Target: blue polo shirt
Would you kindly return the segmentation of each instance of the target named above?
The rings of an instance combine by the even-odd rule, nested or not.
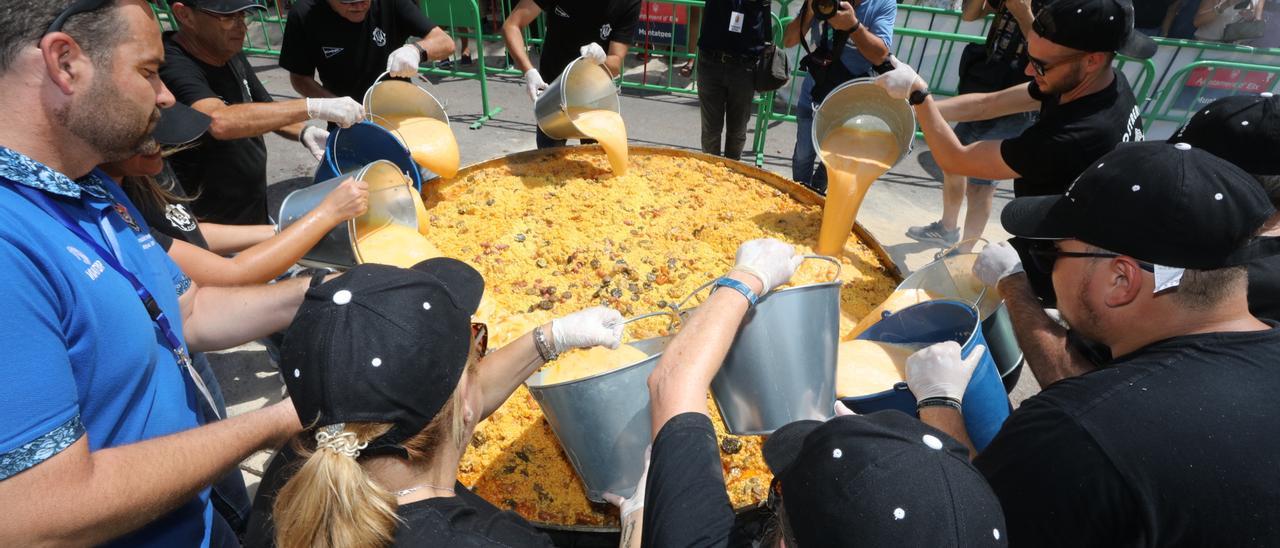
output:
[[[39,189],[65,211],[105,250],[117,249],[118,260],[146,286],[182,337],[178,297],[191,283],[154,240],[144,220],[116,184],[98,170],[77,182],[19,153],[0,146],[0,266],[0,346],[6,354],[0,362],[0,482],[49,459],[85,435],[91,451],[125,445],[198,427],[197,394],[127,280],[58,220],[14,190],[17,184]],[[212,512],[207,489],[172,512],[111,544],[122,546],[208,546]],[[143,470],[137,481],[147,481]]]
[[[855,7],[855,14],[859,22],[873,34],[883,40],[889,51],[893,52],[893,28],[896,20],[897,4],[894,0],[864,0]],[[865,58],[851,41],[847,41],[841,53],[841,60],[852,75],[861,75],[872,72],[873,64]],[[802,84],[798,105],[808,105],[812,104],[811,91],[816,82],[808,74]],[[820,37],[820,23],[815,19],[811,26],[808,40],[811,48],[816,46]]]

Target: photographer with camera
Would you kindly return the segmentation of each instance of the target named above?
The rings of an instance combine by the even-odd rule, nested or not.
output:
[[[792,178],[822,194],[826,189],[826,174],[821,165],[814,171],[816,152],[810,137],[814,104],[819,103],[835,87],[851,79],[876,75],[872,68],[885,62],[889,55],[896,16],[896,3],[892,0],[855,0],[853,4],[838,0],[806,0],[800,14],[785,28],[783,44],[787,49],[800,43],[809,53],[801,62],[801,67],[808,72],[797,100],[797,138],[793,155]],[[805,41],[804,32],[808,32],[813,48]]]

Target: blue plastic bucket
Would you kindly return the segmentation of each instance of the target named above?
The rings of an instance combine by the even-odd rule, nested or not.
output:
[[[390,161],[406,172],[414,188],[421,192],[422,180],[418,166],[413,160],[407,148],[389,131],[371,122],[364,121],[347,128],[336,128],[332,130],[326,143],[325,156],[319,166],[315,175],[315,182],[325,181],[362,168],[367,164],[380,160]]]
[[[859,335],[859,339],[901,344],[930,344],[954,340],[962,346],[962,356],[967,357],[977,345],[986,346],[977,312],[967,303],[950,300],[935,300],[916,304],[889,315]],[[970,438],[978,450],[985,449],[1011,412],[1011,406],[990,351],[984,353],[969,382],[963,400],[963,418]],[[898,383],[888,390],[868,395],[841,399],[850,409],[862,414],[888,409],[895,409],[916,416],[916,399],[904,383]]]

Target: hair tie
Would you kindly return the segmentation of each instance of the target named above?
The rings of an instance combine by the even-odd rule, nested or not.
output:
[[[361,450],[367,448],[368,442],[359,443],[355,433],[344,431],[345,423],[338,423],[323,427],[315,433],[317,451],[323,449],[329,449],[353,459],[358,458]]]

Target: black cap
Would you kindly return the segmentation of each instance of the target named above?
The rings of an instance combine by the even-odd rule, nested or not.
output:
[[[1270,93],[1258,95],[1238,95],[1218,99],[1198,112],[1168,140],[1173,143],[1184,142],[1218,156],[1255,175],[1280,175],[1280,98]]]
[[[1001,506],[982,475],[970,464],[968,450],[946,434],[898,411],[882,411],[862,416],[840,416],[827,421],[801,421],[784,426],[767,439],[763,448],[765,460],[780,482],[785,513],[792,533],[800,546],[1002,546],[1008,543]]]
[[[1016,198],[1004,208],[1001,218],[1004,228],[1013,235],[1034,239],[1075,239],[1141,260],[1167,267],[1212,270],[1241,264],[1264,255],[1274,241],[1252,241],[1257,231],[1274,211],[1261,187],[1250,175],[1223,159],[1189,145],[1154,141],[1121,145],[1097,161],[1069,186],[1065,195]]]
[[[267,8],[258,0],[176,0],[187,6],[218,14],[228,14],[235,13],[250,9],[259,9],[264,10]]]
[[[1157,46],[1153,40],[1134,29],[1134,7],[1130,0],[1053,0],[1038,10],[1032,27],[1039,35],[1059,45],[1086,52],[1113,52],[1139,59],[1147,59],[1155,54]]]
[[[176,103],[169,107],[161,110],[161,116],[153,132],[153,137],[158,144],[166,146],[175,146],[184,145],[197,139],[207,131],[211,124],[211,117],[188,106],[181,103]]]
[[[392,422],[392,428],[361,451],[363,455],[390,454],[407,456],[400,444],[423,430],[452,396],[465,368],[471,348],[471,319],[483,293],[483,277],[469,266],[453,259],[438,258],[425,261],[409,269],[365,263],[309,291],[285,336],[281,351],[281,369],[301,423],[309,428],[348,422]]]

